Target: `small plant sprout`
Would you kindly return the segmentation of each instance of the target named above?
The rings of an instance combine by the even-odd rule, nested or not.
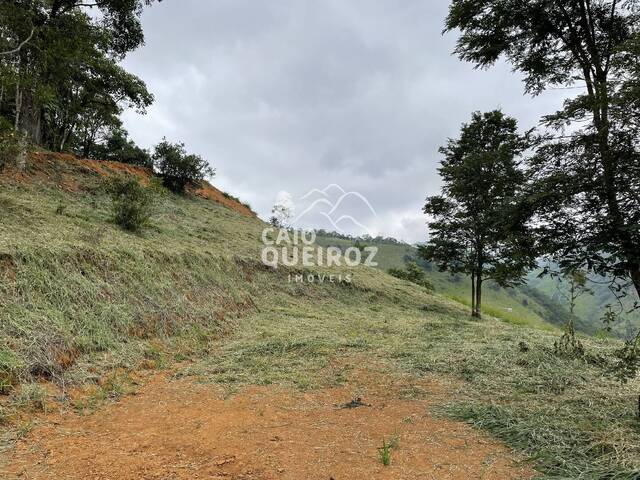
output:
[[[385,466],[389,466],[391,463],[391,458],[392,442],[387,442],[383,437],[382,447],[379,448],[379,452],[381,463]]]

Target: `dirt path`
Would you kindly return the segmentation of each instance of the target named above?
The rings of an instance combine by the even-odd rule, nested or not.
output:
[[[434,417],[428,413],[430,404],[441,399],[441,389],[435,384],[416,384],[406,379],[371,378],[359,379],[358,386],[350,385],[301,393],[280,387],[248,387],[227,398],[217,386],[199,384],[190,379],[170,380],[164,375],[157,375],[137,394],[84,417],[69,413],[52,415],[20,442],[10,456],[8,465],[0,470],[0,477],[11,479],[163,479],[220,479],[347,480],[368,479],[531,479],[532,471],[504,447],[462,424]],[[390,466],[383,467],[378,450],[384,439],[392,443]],[[361,396],[364,406],[344,408],[355,396]]]

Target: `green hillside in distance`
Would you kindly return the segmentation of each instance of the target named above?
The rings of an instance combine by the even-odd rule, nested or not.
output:
[[[529,273],[524,285],[511,288],[503,288],[490,281],[486,285],[484,296],[484,313],[517,325],[527,325],[543,328],[562,328],[570,315],[567,302],[558,291],[558,280],[548,276],[538,277],[539,271]],[[379,269],[386,271],[392,268],[404,268],[409,261],[415,261],[423,268],[429,281],[434,285],[436,292],[465,305],[470,306],[471,283],[468,277],[438,271],[437,267],[419,258],[415,246],[392,239],[364,239],[360,243],[379,248],[376,260]],[[619,306],[615,296],[608,288],[606,283],[600,279],[599,283],[589,282],[588,286],[593,293],[581,296],[578,300],[575,312],[575,322],[578,330],[589,335],[604,334],[602,317],[608,305]],[[640,311],[633,309],[633,296],[629,295],[624,301],[623,312],[613,326],[611,334],[621,338],[628,338],[634,330],[640,327]],[[329,232],[319,231],[316,242],[324,247],[333,246],[345,249],[355,244],[354,240]]]
[[[636,306],[635,292],[631,290],[624,290],[620,292],[610,289],[610,282],[603,278],[591,277],[585,286],[590,290],[576,300],[575,315],[579,318],[583,331],[591,334],[600,333],[604,325],[602,319],[609,306],[617,317],[615,322],[612,326],[611,334],[624,339],[632,339],[640,326],[640,310]],[[565,281],[547,276],[539,276],[540,271],[530,272],[527,278],[527,285],[556,302],[561,303],[567,303],[560,290],[566,291],[567,285]]]

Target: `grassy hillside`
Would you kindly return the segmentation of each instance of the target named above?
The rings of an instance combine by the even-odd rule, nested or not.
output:
[[[567,300],[559,292],[559,288],[567,288],[558,284],[558,279],[547,276],[538,279],[538,272],[532,272],[527,277],[527,285],[504,289],[488,281],[483,292],[485,313],[514,324],[534,326],[540,328],[562,328],[570,315]],[[625,339],[632,338],[640,327],[640,309],[635,308],[636,297],[635,292],[631,291],[619,301],[603,279],[596,279],[587,284],[591,292],[580,297],[576,305],[574,321],[578,330],[589,335],[604,334],[602,318],[609,304],[618,315],[617,321],[612,327],[611,335]],[[463,276],[442,273],[428,263],[417,259],[425,270],[427,278],[435,287],[437,292],[466,305],[470,305],[469,297],[471,289],[470,280]],[[386,271],[391,268],[404,268],[408,259],[416,259],[417,251],[415,247],[402,243],[368,242],[380,248],[376,260],[380,269]],[[317,240],[322,246],[337,246],[343,249],[353,246],[354,241],[322,235]]]
[[[0,335],[0,367],[4,386],[36,374],[67,381],[89,376],[93,363],[109,362],[110,366],[134,362],[136,355],[145,355],[147,339],[162,335],[198,335],[205,331],[221,331],[228,327],[229,319],[252,306],[250,286],[245,282],[242,259],[256,255],[260,223],[254,218],[239,214],[213,201],[167,194],[157,196],[152,226],[140,236],[126,233],[112,223],[109,199],[104,188],[105,173],[122,173],[108,170],[96,172],[81,165],[50,161],[34,163],[31,177],[14,181],[5,177],[0,194],[1,215],[0,252],[2,259],[0,316],[3,320]],[[61,178],[63,189],[42,179],[41,174]],[[101,352],[110,352],[117,357],[105,359]],[[232,237],[232,245],[225,240]]]
[[[564,325],[569,314],[559,302],[553,300],[544,293],[531,288],[523,287],[504,289],[491,282],[486,282],[483,292],[483,307],[484,313],[516,325],[526,325],[538,328],[553,330]],[[440,272],[434,267],[425,262],[421,262],[428,278],[438,293],[470,307],[471,282],[469,278],[459,275],[453,276],[447,273]],[[408,259],[416,259],[417,249],[410,245],[402,243],[370,243],[379,249],[376,258],[379,269],[386,271],[391,268],[404,268]],[[344,249],[353,245],[353,241],[327,236],[318,236],[317,243],[324,246],[337,246]]]
[[[584,339],[589,355],[578,359],[554,356],[552,346],[558,332],[514,325],[537,323],[514,315],[512,323],[493,320],[470,321],[466,308],[450,299],[394,278],[381,271],[363,267],[351,271],[353,283],[291,284],[288,276],[293,270],[265,268],[259,261],[261,222],[247,211],[231,203],[225,206],[204,197],[158,194],[151,226],[138,236],[124,232],[112,223],[109,200],[102,186],[104,175],[122,173],[118,165],[96,165],[50,159],[46,163],[32,162],[28,175],[0,174],[0,374],[2,381],[0,420],[7,431],[20,430],[21,408],[41,408],[52,401],[84,412],[88,402],[66,394],[70,386],[95,385],[101,399],[117,398],[123,388],[114,381],[103,381],[113,373],[185,362],[189,365],[183,373],[228,385],[279,383],[305,389],[344,382],[335,359],[355,357],[394,374],[438,378],[446,387],[449,400],[435,409],[441,414],[464,420],[485,429],[531,457],[536,468],[548,478],[636,478],[640,467],[640,426],[636,413],[639,382],[621,386],[604,373],[611,362],[609,353],[620,345],[614,340]],[[313,268],[304,273],[346,273],[345,269]],[[58,386],[55,394],[42,386],[46,379]],[[397,396],[422,395],[420,391],[398,391]]]

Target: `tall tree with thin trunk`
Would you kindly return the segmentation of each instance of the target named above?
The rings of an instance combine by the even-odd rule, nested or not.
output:
[[[520,195],[525,184],[525,175],[519,167],[519,158],[527,146],[527,137],[519,134],[516,120],[506,116],[499,110],[482,114],[478,112],[473,114],[471,122],[462,126],[460,138],[449,141],[440,151],[444,157],[439,170],[443,182],[442,195],[428,197],[423,211],[430,217],[429,227],[430,235],[428,243],[420,249],[420,256],[437,264],[440,270],[470,275],[472,283],[472,317],[481,317],[483,283],[490,279],[503,286],[513,285],[521,281],[526,270],[534,265],[533,245],[526,233],[526,218],[521,217],[518,207]]]

